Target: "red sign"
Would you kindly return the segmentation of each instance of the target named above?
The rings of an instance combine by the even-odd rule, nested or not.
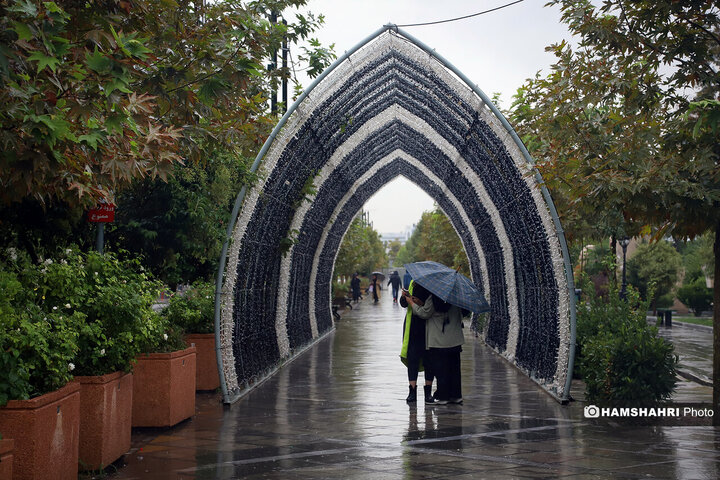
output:
[[[96,223],[107,223],[114,222],[115,208],[115,204],[102,204],[93,209],[89,210],[88,215],[88,221]]]

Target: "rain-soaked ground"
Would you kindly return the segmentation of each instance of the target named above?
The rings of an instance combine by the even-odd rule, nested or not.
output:
[[[713,329],[709,327],[674,321],[671,328],[658,326],[658,334],[672,343],[679,357],[679,368],[685,376],[707,385],[712,385],[712,366],[713,350],[712,343]]]
[[[464,405],[432,406],[406,404],[406,371],[398,358],[403,310],[386,295],[378,306],[366,301],[337,322],[336,330],[231,407],[221,405],[217,394],[199,394],[196,417],[168,430],[134,430],[133,447],[114,479],[219,479],[242,478],[303,479],[400,479],[621,478],[720,479],[720,430],[707,426],[625,426],[585,419],[581,400],[563,407],[528,379],[466,332],[466,344],[462,355]],[[682,401],[708,400],[709,388],[689,383],[680,385],[678,395]]]

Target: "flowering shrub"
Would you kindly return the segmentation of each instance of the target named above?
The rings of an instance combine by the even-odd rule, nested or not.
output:
[[[184,330],[171,322],[164,316],[155,313],[147,319],[145,325],[146,330],[142,340],[137,344],[139,353],[167,353],[187,348],[184,338]]]
[[[78,349],[78,338],[77,327],[85,321],[85,315],[79,312],[67,313],[54,311],[45,313],[39,306],[27,302],[26,292],[16,273],[5,270],[0,264],[0,290],[3,294],[0,298],[0,406],[5,405],[8,400],[25,399],[44,394],[62,387],[72,379],[73,371],[76,367],[75,359]]]
[[[177,295],[172,297],[168,306],[162,312],[162,316],[170,322],[184,330],[187,333],[210,333],[214,332],[215,291],[215,284],[210,282],[196,281],[193,286],[182,295]]]
[[[152,305],[161,287],[160,283],[152,280],[143,270],[137,259],[120,260],[113,252],[100,255],[97,251],[84,254],[68,248],[65,258],[57,262],[46,262],[41,269],[36,301],[47,309],[55,309],[65,312],[81,311],[87,318],[78,331],[78,352],[76,356],[76,375],[101,375],[121,370],[129,371],[132,359],[140,352],[140,346],[146,337],[152,334],[150,326],[155,315]]]
[[[130,371],[134,358],[151,339],[173,335],[171,325],[161,320],[151,308],[161,286],[144,272],[137,259],[121,259],[115,254],[82,253],[71,247],[58,259],[47,259],[35,265],[21,252],[4,252],[5,261],[0,261],[0,289],[4,293],[0,298],[0,405],[11,399],[23,399],[42,394],[62,386],[75,375],[102,375],[116,371]]]

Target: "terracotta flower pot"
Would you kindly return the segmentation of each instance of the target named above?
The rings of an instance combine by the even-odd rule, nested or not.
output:
[[[174,425],[194,415],[195,407],[196,351],[195,347],[190,347],[184,350],[167,353],[142,354],[136,358],[137,362],[133,372],[133,393],[132,426],[137,427],[164,427]]]
[[[2,439],[0,442],[0,479],[5,480],[12,479],[13,469],[13,459],[14,439]]]
[[[81,385],[80,396],[81,408],[80,425],[79,470],[95,470],[103,468],[112,463],[128,451],[131,445],[133,378],[132,374],[120,372],[99,376],[82,376],[74,378]]]
[[[80,385],[73,381],[63,388],[29,400],[12,400],[4,407],[0,408],[0,431],[5,436],[14,440],[13,480],[50,478],[77,480],[78,453],[80,422]]]
[[[196,390],[201,391],[217,389],[220,385],[215,347],[215,333],[208,334],[190,334],[186,336],[186,343],[190,346],[196,347]]]

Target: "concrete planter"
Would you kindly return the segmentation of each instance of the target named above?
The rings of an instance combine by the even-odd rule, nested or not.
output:
[[[220,386],[215,345],[215,333],[208,334],[190,334],[186,336],[186,342],[188,346],[194,346],[196,349],[196,390],[201,391],[215,390]]]
[[[80,421],[79,465],[79,470],[96,470],[101,469],[114,462],[130,449],[131,442],[133,379],[132,373],[116,372],[100,376],[82,376],[74,378],[80,385],[81,416]]]
[[[134,368],[132,422],[132,427],[163,427],[172,426],[194,415],[195,411],[196,347],[190,347],[184,350],[167,353],[142,354],[136,358],[137,362]]]
[[[2,439],[0,442],[0,479],[12,479],[13,473],[13,460],[14,439]]]
[[[48,479],[77,479],[80,420],[80,385],[74,381],[63,388],[29,400],[12,400],[4,407],[0,408],[0,431],[5,437],[14,439],[13,462],[13,480]]]

